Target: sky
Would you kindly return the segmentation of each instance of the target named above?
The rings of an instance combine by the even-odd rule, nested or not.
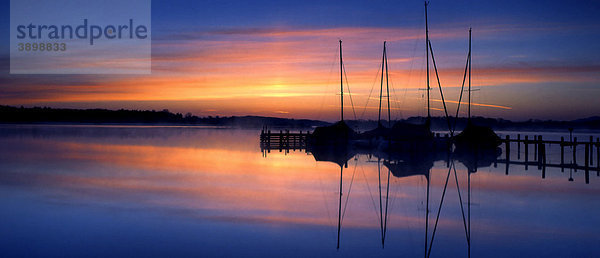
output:
[[[344,107],[345,119],[377,119],[380,71],[383,42],[387,41],[392,119],[426,115],[425,20],[423,1],[194,1],[188,0],[152,1],[152,74],[146,75],[10,75],[9,48],[9,0],[1,0],[0,33],[7,35],[0,40],[0,105],[44,106],[68,108],[149,109],[163,109],[202,116],[258,115],[291,118],[306,118],[334,121],[339,119],[339,85],[340,81],[338,40],[343,40],[343,55],[347,80]],[[600,114],[600,17],[600,1],[510,1],[431,1],[428,8],[430,38],[442,88],[450,114],[456,112],[468,49],[468,29],[472,28],[472,115],[518,120],[537,119],[571,120]],[[435,74],[431,69],[431,112],[433,116],[443,116],[443,106]],[[464,117],[466,110],[462,105],[460,115]]]

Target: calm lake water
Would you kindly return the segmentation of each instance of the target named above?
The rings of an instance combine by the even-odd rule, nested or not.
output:
[[[398,177],[374,156],[359,155],[349,160],[341,175],[339,165],[329,162],[316,162],[313,156],[302,151],[261,153],[259,131],[190,127],[77,126],[2,125],[0,133],[0,257],[37,256],[88,257],[423,257],[429,248],[431,257],[467,257],[469,234],[471,257],[600,257],[600,178],[594,170],[589,172],[589,184],[585,179],[586,171],[547,167],[544,173],[535,166],[510,165],[507,173],[505,163],[487,164],[470,174],[463,163],[455,160],[449,171],[447,160],[436,160],[427,174]],[[560,147],[552,145],[547,150],[547,163],[560,163]],[[524,161],[524,146],[519,151],[513,144],[510,155],[513,161]],[[558,139],[569,134],[544,133],[544,139]],[[427,183],[429,182],[429,211],[426,238]],[[572,152],[568,147],[565,151],[565,162],[572,162]],[[577,162],[583,164],[582,146],[577,149]],[[514,139],[516,132],[499,132]],[[530,147],[529,161],[534,160],[534,148]],[[590,134],[579,134],[579,141],[589,138]],[[340,176],[343,194],[340,202]],[[595,148],[593,166],[597,164]],[[338,250],[338,217],[340,221]],[[505,159],[504,151],[497,159]]]

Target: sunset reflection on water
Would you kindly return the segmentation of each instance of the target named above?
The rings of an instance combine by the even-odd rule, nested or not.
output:
[[[272,151],[264,158],[259,148],[258,131],[191,127],[31,126],[6,125],[0,128],[0,180],[2,195],[0,202],[6,207],[0,214],[1,224],[8,229],[0,233],[0,251],[11,256],[23,255],[49,245],[72,248],[66,256],[76,256],[85,250],[98,255],[127,255],[124,249],[143,250],[154,254],[238,256],[248,252],[258,255],[314,256],[359,255],[395,256],[400,255],[423,256],[427,183],[426,176],[390,177],[389,200],[385,250],[381,245],[379,179],[377,158],[362,154],[350,159],[342,175],[342,204],[339,203],[340,168],[336,163],[316,162],[312,155],[303,151],[280,152]],[[574,173],[575,181],[568,182],[569,172],[549,167],[543,180],[536,168],[511,167],[509,175],[505,175],[504,165],[481,168],[471,175],[471,198],[472,252],[473,256],[591,255],[600,253],[596,243],[600,238],[594,228],[600,227],[599,204],[599,178],[593,171],[590,184],[585,184],[582,171]],[[466,255],[467,247],[456,183],[451,173],[431,256]],[[435,161],[430,173],[429,223],[432,230],[448,171],[446,161]],[[463,204],[467,207],[467,169],[459,162],[455,162]],[[343,210],[340,250],[335,250],[339,205]],[[96,236],[106,234],[102,225],[119,225],[119,231],[112,232],[118,241]],[[225,241],[229,237],[245,238],[234,247],[226,248],[211,241]],[[381,184],[384,203],[388,169],[381,165]],[[82,241],[67,240],[63,235],[91,239]],[[18,244],[27,239],[27,245]]]

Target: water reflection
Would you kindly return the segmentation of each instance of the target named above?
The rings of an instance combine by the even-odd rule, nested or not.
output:
[[[336,249],[340,248],[341,225],[346,211],[350,190],[354,181],[354,173],[352,176],[343,209],[342,210],[343,182],[343,174],[344,168],[348,168],[348,161],[354,157],[356,167],[360,156],[367,156],[366,162],[375,162],[371,159],[376,159],[378,180],[379,210],[379,219],[381,238],[381,245],[384,249],[387,230],[389,201],[390,175],[399,178],[418,176],[423,176],[427,184],[426,190],[425,225],[424,257],[430,257],[449,181],[452,171],[454,176],[467,246],[467,256],[470,257],[471,244],[470,240],[471,202],[471,173],[477,172],[477,168],[491,166],[503,152],[500,148],[477,149],[470,148],[452,149],[444,149],[440,148],[433,151],[425,151],[417,148],[410,151],[382,151],[378,149],[360,149],[345,145],[312,146],[307,144],[306,149],[314,158],[318,162],[329,162],[337,164],[340,168],[337,237]],[[429,218],[430,173],[436,161],[445,161],[448,169],[431,234],[429,234],[430,223]],[[454,161],[461,162],[467,169],[467,212],[463,206],[459,180]],[[382,165],[387,171],[387,179],[385,179],[385,190],[382,189]],[[264,157],[270,150],[270,145],[261,145]],[[290,149],[283,149],[288,154]],[[302,149],[296,147],[292,150]]]
[[[429,152],[416,149],[409,151],[382,151],[378,149],[362,149],[345,145],[319,146],[304,145],[295,143],[292,150],[305,151],[314,157],[316,162],[329,162],[337,164],[340,168],[340,193],[338,215],[337,242],[336,248],[340,249],[340,237],[341,223],[346,212],[346,206],[342,207],[342,198],[343,174],[344,168],[348,168],[348,160],[353,159],[358,161],[361,156],[366,156],[366,162],[376,162],[371,159],[376,159],[378,176],[379,210],[379,217],[381,237],[381,245],[384,249],[387,229],[389,200],[390,174],[397,178],[402,178],[416,176],[422,176],[427,183],[426,190],[425,226],[424,253],[424,257],[431,257],[434,241],[450,178],[453,173],[462,220],[467,248],[467,257],[471,257],[471,174],[476,173],[479,168],[497,167],[498,163],[505,163],[505,174],[509,175],[509,166],[523,166],[526,171],[530,164],[537,164],[538,170],[541,170],[541,179],[546,178],[546,167],[555,167],[560,168],[563,173],[566,167],[570,169],[569,181],[573,181],[572,174],[579,167],[576,162],[575,147],[571,147],[573,152],[573,160],[568,164],[564,162],[564,147],[562,142],[559,146],[561,150],[561,165],[547,163],[546,145],[541,141],[535,144],[534,162],[528,162],[529,154],[527,149],[529,145],[525,144],[525,162],[511,161],[510,144],[508,135],[505,143],[506,159],[499,159],[502,154],[502,148],[467,148],[463,146],[449,148],[445,150],[437,149]],[[433,228],[429,234],[430,226],[429,218],[430,208],[430,175],[435,162],[444,161],[447,168],[446,178],[433,224]],[[467,198],[465,209],[455,162],[460,162],[466,169]],[[595,170],[600,177],[600,152],[597,161],[599,166],[595,168],[591,166],[593,160],[586,144],[585,159],[585,183],[589,185],[589,170]],[[290,148],[261,143],[261,150],[266,158],[272,149],[289,154]],[[386,190],[382,190],[381,179],[381,172],[382,164],[387,170]],[[518,141],[517,160],[521,157],[521,145]],[[349,184],[351,189],[354,180],[354,173]],[[589,139],[592,144],[593,135]],[[348,199],[350,192],[350,188],[347,194]],[[548,145],[553,145],[551,140]]]
[[[548,167],[544,180],[535,166],[526,171],[522,165],[511,165],[508,177],[503,166],[494,167],[494,162],[501,163],[504,152],[491,163],[482,157],[474,161],[443,153],[432,156],[401,154],[348,152],[340,158],[317,155],[301,150],[273,150],[263,158],[256,131],[207,128],[21,126],[6,125],[0,128],[0,203],[3,207],[0,217],[0,251],[6,256],[177,256],[268,256],[330,257],[335,256],[398,256],[421,257],[428,253],[433,257],[468,256],[470,242],[472,256],[593,256],[600,252],[595,243],[600,240],[595,230],[600,224],[598,177],[590,175],[589,184],[585,184],[583,170],[572,171],[574,182],[568,182],[569,169]],[[548,161],[559,159],[554,148],[548,148]],[[513,151],[511,161],[518,161]]]

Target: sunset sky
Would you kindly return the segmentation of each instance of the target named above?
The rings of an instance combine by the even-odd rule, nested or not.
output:
[[[143,109],[168,110],[202,116],[257,115],[337,121],[339,114],[339,72],[338,39],[342,39],[345,67],[357,119],[377,119],[378,70],[380,66],[383,41],[387,41],[393,118],[426,115],[425,72],[424,6],[422,1],[196,1],[188,0],[152,1],[152,75],[9,75],[9,0],[2,0],[0,6],[4,13],[0,18],[0,31],[4,36],[0,42],[0,105],[41,106],[76,108]],[[510,0],[491,3],[487,1],[431,1],[428,10],[431,42],[434,49],[441,82],[449,108],[455,112],[468,48],[468,28],[473,27],[472,49],[473,53],[473,115],[519,120],[534,119],[576,119],[600,114],[600,18],[600,1],[516,1]],[[442,116],[440,97],[435,78],[432,73],[432,116]],[[354,118],[350,99],[345,99],[346,118]]]

